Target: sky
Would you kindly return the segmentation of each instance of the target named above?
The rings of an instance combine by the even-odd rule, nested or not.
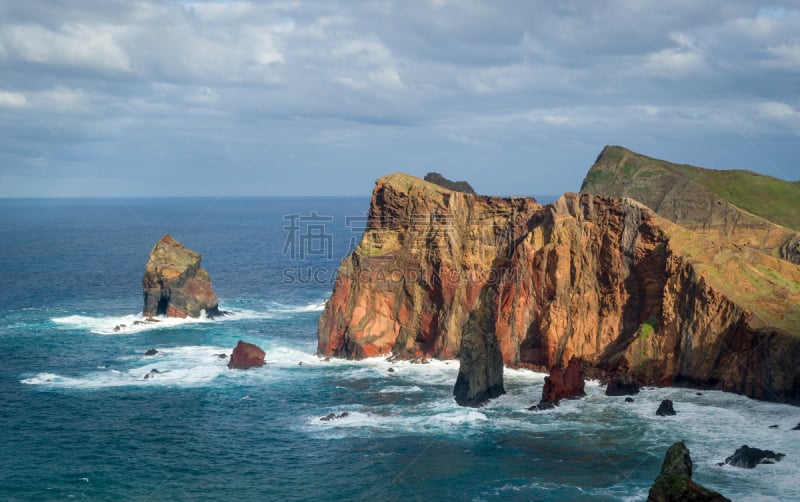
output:
[[[479,193],[499,195],[555,194],[578,190],[585,174],[605,144],[621,145],[649,156],[716,169],[746,168],[792,181],[800,177],[800,1],[696,0],[475,1],[471,0],[278,1],[0,0],[0,197],[369,195],[376,178],[398,170],[419,176],[434,170],[452,179],[469,181]]]

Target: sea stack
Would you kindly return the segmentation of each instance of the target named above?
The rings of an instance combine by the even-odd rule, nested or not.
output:
[[[228,364],[228,368],[233,369],[247,369],[255,367],[260,367],[265,365],[265,352],[259,347],[253,344],[239,340],[231,355],[230,360]]]
[[[692,462],[689,451],[682,440],[671,446],[666,453],[660,474],[656,479],[649,492],[647,502],[701,501],[708,502],[730,502],[730,500],[717,492],[708,489],[692,481]]]
[[[209,274],[200,266],[201,254],[187,248],[168,233],[155,244],[150,253],[142,280],[144,300],[144,316],[149,317],[158,315],[183,318],[190,317],[198,318],[203,310],[209,318],[225,314],[219,310],[217,297],[213,290]]]

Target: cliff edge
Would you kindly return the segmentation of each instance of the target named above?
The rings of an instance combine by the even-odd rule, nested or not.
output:
[[[681,383],[742,393],[762,400],[800,401],[800,372],[794,362],[800,357],[800,267],[757,250],[724,240],[712,240],[666,220],[635,200],[567,193],[552,205],[540,206],[534,199],[475,196],[450,190],[397,172],[375,182],[368,225],[359,245],[341,264],[334,289],[318,324],[318,354],[356,359],[391,354],[401,358],[430,357],[461,359],[460,398],[472,406],[502,391],[502,364],[548,370],[554,366],[562,367],[574,357],[603,373],[629,373],[643,384]]]
[[[800,263],[800,211],[797,206],[800,199],[800,182],[790,182],[744,170],[715,170],[673,163],[648,157],[618,146],[606,146],[588,172],[581,186],[581,192],[609,196],[634,198],[669,220],[697,232],[706,238],[727,240],[742,246],[747,246],[795,263]]]

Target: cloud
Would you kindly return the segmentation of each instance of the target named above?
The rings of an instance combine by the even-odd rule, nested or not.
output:
[[[15,108],[27,106],[28,102],[24,94],[18,92],[14,92],[0,91],[0,107],[7,108]]]
[[[0,37],[0,171],[34,157],[46,158],[38,182],[45,194],[105,174],[117,184],[184,194],[283,194],[368,193],[373,179],[398,167],[421,174],[432,168],[472,182],[480,191],[500,193],[558,192],[576,189],[586,169],[605,143],[619,144],[681,162],[749,167],[742,162],[763,162],[755,150],[776,152],[768,165],[778,175],[794,166],[800,83],[792,80],[800,66],[800,8],[791,1],[710,0],[706,2],[638,0],[531,2],[524,0],[497,2],[431,0],[426,2],[289,0],[270,2],[228,1],[85,0],[79,4],[2,1]],[[36,195],[36,183],[21,185],[6,182],[0,195]],[[102,193],[110,183],[85,182],[85,195]],[[214,179],[221,169],[235,172],[223,186]],[[156,187],[144,181],[154,178],[175,180]]]

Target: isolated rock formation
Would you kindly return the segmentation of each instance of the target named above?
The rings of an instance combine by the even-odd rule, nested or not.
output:
[[[265,366],[265,353],[259,346],[239,340],[230,357],[228,368],[235,369],[248,369],[254,367]]]
[[[200,265],[202,255],[187,248],[167,233],[153,248],[146,264],[142,284],[144,292],[144,317],[160,315],[183,318],[188,317],[199,317],[203,310],[209,318],[225,314],[218,307],[218,299],[212,288],[210,276]]]
[[[800,266],[724,240],[712,240],[663,219],[642,204],[629,199],[567,193],[552,205],[540,206],[534,199],[475,196],[450,190],[398,172],[378,180],[373,193],[368,226],[357,249],[342,261],[333,291],[318,324],[318,355],[357,358],[389,354],[406,359],[425,357],[460,358],[463,366],[458,392],[474,404],[500,388],[501,363],[546,371],[576,358],[587,367],[609,375],[629,372],[640,384],[663,385],[675,383],[720,389],[775,401],[800,401],[800,313]],[[502,357],[493,357],[495,345]]]
[[[475,195],[476,193],[470,184],[465,181],[452,181],[446,178],[442,174],[435,172],[430,172],[425,175],[424,180],[441,186],[450,190],[467,193]]]
[[[638,384],[630,374],[620,374],[612,377],[607,386],[605,393],[608,396],[625,396],[638,394],[640,390]]]
[[[725,463],[736,467],[749,468],[751,469],[760,464],[773,464],[781,460],[785,455],[781,453],[777,453],[770,450],[763,450],[756,448],[749,447],[748,445],[743,445],[730,456],[725,459]]]
[[[669,220],[699,233],[708,239],[722,239],[778,256],[794,263],[800,263],[800,209],[797,202],[800,198],[800,182],[790,182],[748,171],[736,170],[721,171],[671,163],[639,154],[618,146],[607,146],[603,150],[583,181],[581,192],[608,196],[632,198],[644,204]]]
[[[491,289],[487,291],[476,309],[471,313],[463,330],[460,354],[460,366],[458,376],[454,388],[454,395],[457,403],[462,406],[477,406],[492,398],[497,397],[505,393],[502,374],[503,360],[495,337],[486,335],[494,331],[494,308]]]
[[[572,399],[585,396],[584,386],[585,387],[584,377],[580,362],[572,358],[566,368],[554,367],[551,370],[549,376],[545,377],[541,400],[538,404],[529,408],[532,411],[540,411],[548,409],[558,405],[561,400],[566,399]]]
[[[660,473],[651,488],[647,500],[649,502],[681,502],[686,501],[709,502],[730,502],[730,500],[717,492],[708,489],[692,481],[692,462],[689,451],[682,440],[671,446],[667,451]]]
[[[676,415],[676,411],[674,410],[673,401],[668,399],[664,399],[660,404],[656,412],[656,415],[661,416],[672,416]]]

